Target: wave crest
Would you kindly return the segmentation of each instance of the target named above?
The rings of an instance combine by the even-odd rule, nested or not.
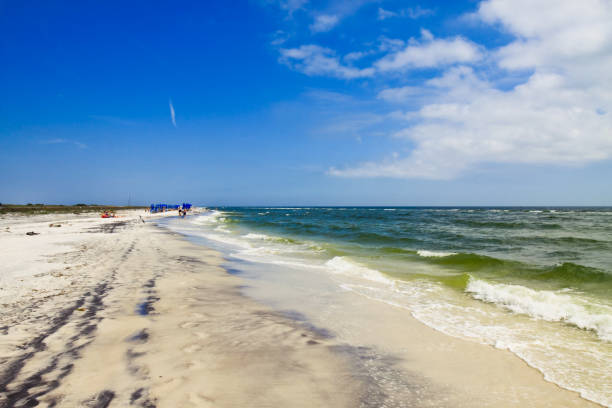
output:
[[[352,261],[345,257],[337,256],[325,263],[332,273],[340,274],[387,284],[393,284],[392,280],[387,278],[380,272],[376,270],[368,268],[364,266]]]
[[[454,252],[428,251],[430,250],[419,250],[418,249],[417,254],[422,257],[444,257],[456,255],[458,254]]]
[[[541,290],[535,290],[521,285],[501,284],[493,284],[471,277],[465,290],[476,299],[501,306],[515,313],[528,315],[534,318],[554,322],[564,322],[586,330],[592,330],[603,340],[612,342],[612,308],[600,304],[598,310],[594,310],[592,305],[588,308],[581,304],[576,297],[553,291]]]

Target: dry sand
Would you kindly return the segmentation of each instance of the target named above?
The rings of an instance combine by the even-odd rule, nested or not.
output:
[[[306,325],[281,316],[241,295],[239,279],[227,274],[219,265],[222,260],[217,253],[188,243],[180,237],[141,221],[133,214],[122,219],[100,221],[96,219],[65,220],[62,228],[48,227],[48,221],[10,226],[11,236],[2,238],[2,259],[24,258],[23,266],[29,273],[11,273],[11,269],[2,268],[5,279],[0,350],[0,406],[142,406],[146,407],[229,406],[357,406],[362,390],[345,358],[327,347],[332,342]],[[24,236],[26,230],[42,231],[40,236]],[[31,256],[22,248],[32,246]],[[20,263],[14,259],[11,268]],[[38,266],[42,272],[32,273]],[[51,284],[52,278],[62,281]]]
[[[189,243],[180,236],[155,226],[154,218],[132,210],[119,219],[102,220],[91,216],[12,218],[0,221],[0,407],[41,406],[82,407],[130,406],[151,407],[324,407],[483,406],[489,395],[495,395],[493,406],[592,406],[588,402],[549,383],[514,356],[484,346],[446,337],[412,320],[411,326],[391,330],[411,351],[403,355],[386,355],[343,342],[329,332],[291,315],[280,314],[240,294],[243,281],[221,269],[222,260],[217,252]],[[372,324],[372,335],[381,334],[388,322],[399,321],[390,310],[364,303],[363,324]],[[394,384],[386,384],[389,371],[396,372]],[[49,223],[61,223],[62,227],[49,227]],[[444,357],[433,357],[446,348]],[[41,235],[26,236],[28,230]]]

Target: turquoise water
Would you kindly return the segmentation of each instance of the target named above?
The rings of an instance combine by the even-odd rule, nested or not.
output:
[[[394,307],[401,307],[424,323],[447,334],[509,350],[543,373],[548,380],[581,393],[586,398],[612,407],[612,275],[612,208],[221,208],[187,221],[191,232],[215,242],[228,257],[300,270],[306,279],[309,273],[327,273],[342,288]]]

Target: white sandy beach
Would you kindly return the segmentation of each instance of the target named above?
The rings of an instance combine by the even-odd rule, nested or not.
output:
[[[360,312],[356,324],[368,327],[371,337],[385,333],[390,349],[372,352],[362,344],[371,344],[367,335],[354,341],[339,338],[317,322],[292,318],[259,303],[243,294],[244,281],[221,268],[223,260],[217,252],[189,242],[181,236],[155,226],[157,216],[140,211],[126,211],[121,218],[101,219],[95,214],[80,216],[62,215],[0,218],[0,407],[42,406],[77,407],[137,406],[144,407],[474,407],[582,407],[597,406],[545,380],[540,373],[509,352],[443,335],[405,314],[359,296],[351,300]],[[388,385],[384,373],[392,371],[397,381]],[[30,230],[40,235],[26,236]]]

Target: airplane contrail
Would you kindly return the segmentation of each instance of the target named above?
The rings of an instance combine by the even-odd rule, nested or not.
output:
[[[175,115],[175,111],[171,99],[169,102],[169,106],[170,110],[171,118],[172,123],[175,128],[177,127],[176,122]]]

